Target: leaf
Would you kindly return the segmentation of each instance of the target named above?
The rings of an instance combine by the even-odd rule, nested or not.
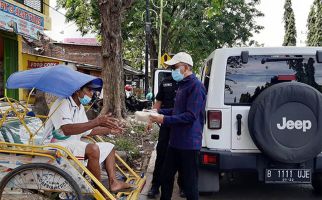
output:
[[[162,41],[162,54],[166,52],[171,54],[181,51],[187,51],[192,55],[197,67],[201,66],[204,60],[215,48],[228,47],[236,45],[246,45],[251,37],[253,33],[258,33],[263,27],[255,23],[255,19],[264,15],[256,7],[260,0],[248,0],[247,2],[243,0],[175,0],[169,1],[163,12]],[[144,66],[145,38],[145,0],[135,0],[131,7],[124,12],[122,25],[123,49],[124,58],[130,61],[132,65],[138,68]],[[100,34],[100,20],[99,9],[97,0],[91,0],[87,1],[81,0],[58,0],[59,5],[67,10],[67,18],[71,21],[75,21],[81,33],[92,32]],[[155,59],[157,58],[158,41],[159,35],[158,17],[151,11],[152,35],[149,46],[153,47],[150,51],[150,58]],[[159,9],[155,10],[159,13]],[[250,43],[255,45],[255,42]]]

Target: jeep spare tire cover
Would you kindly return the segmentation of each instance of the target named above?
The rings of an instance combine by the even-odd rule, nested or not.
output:
[[[313,158],[322,151],[322,94],[314,88],[308,85],[301,83],[292,83],[288,82],[274,85],[264,90],[254,101],[250,109],[248,120],[249,131],[254,142],[261,151],[272,159],[280,162],[289,163],[301,163]]]

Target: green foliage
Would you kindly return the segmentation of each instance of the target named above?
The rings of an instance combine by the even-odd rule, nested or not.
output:
[[[263,27],[256,24],[255,19],[264,15],[254,7],[259,3],[259,0],[182,0],[168,1],[163,13],[162,40],[162,54],[166,52],[171,53],[176,53],[180,51],[186,51],[191,53],[197,66],[200,66],[204,59],[216,48],[246,45],[254,45],[255,41],[250,40],[254,33],[258,33]],[[145,27],[145,0],[135,0],[130,9],[126,10],[122,27],[123,47],[124,58],[131,61],[132,65],[138,68],[144,65]],[[84,33],[92,32],[100,34],[100,21],[98,0],[92,0],[88,1],[80,0],[58,0],[58,5],[67,10],[66,16],[68,21],[75,21],[81,32]],[[151,12],[152,32],[152,38],[149,45],[151,49],[150,59],[157,59],[157,52],[159,32],[159,9],[152,7],[157,13]]]
[[[311,8],[308,18],[307,23],[308,30],[307,39],[307,45],[310,46],[322,46],[322,2],[319,0],[315,0],[312,5]]]
[[[294,12],[292,8],[292,4],[291,0],[287,0],[285,1],[284,10],[284,17],[283,15],[285,33],[284,38],[283,46],[296,46],[296,39],[297,35],[295,23],[295,19]]]
[[[307,37],[307,41],[306,41],[308,46],[314,46],[313,44],[313,40],[315,33],[315,28],[316,16],[316,12],[315,1],[314,3],[311,7],[308,17],[307,24],[308,30]]]
[[[158,141],[159,133],[159,131],[160,127],[158,125],[154,124],[154,127],[152,131],[151,130],[152,138],[151,136],[151,141]]]
[[[146,125],[144,124],[132,124],[132,130],[135,134],[136,132],[137,137],[140,137],[145,134]]]
[[[249,41],[253,34],[259,32],[263,27],[255,24],[255,18],[264,15],[254,7],[260,2],[256,0],[249,1],[239,0],[177,0],[175,1],[168,1],[167,5],[164,9],[163,17],[162,42],[162,53],[176,53],[180,51],[188,51],[193,57],[196,64],[200,66],[204,59],[216,48],[254,44],[254,41]],[[144,14],[145,0],[137,0],[126,14],[123,30],[123,37],[126,47],[131,49],[125,51],[125,56],[129,56],[126,51],[130,51],[133,57],[133,51],[140,61],[144,58],[144,43],[145,39],[144,34],[144,17],[142,20],[142,14]],[[157,16],[152,11],[152,46],[158,46],[159,29]],[[151,58],[156,58],[157,52],[152,53]]]
[[[225,1],[223,0],[212,0],[210,5],[211,6],[205,9],[205,14],[210,18],[216,15],[222,14],[221,13],[221,11],[224,6]]]
[[[98,23],[100,19],[99,18],[98,0],[93,0],[89,1],[83,0],[57,0],[57,8],[62,8],[66,9],[66,14],[65,14],[67,22],[72,21],[74,21],[77,26],[79,31],[83,34],[89,33],[90,32],[94,32],[98,33],[99,27]],[[98,15],[98,18],[95,16]]]
[[[115,145],[116,149],[120,151],[124,151],[133,158],[135,158],[139,156],[140,154],[139,150],[136,145],[134,140],[131,140],[131,138],[127,138],[123,137],[124,138],[119,138],[115,141]]]

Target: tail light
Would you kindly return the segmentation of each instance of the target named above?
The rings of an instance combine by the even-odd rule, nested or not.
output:
[[[207,154],[203,154],[202,157],[202,164],[207,165],[216,165],[218,160],[217,157],[217,155]]]
[[[222,115],[221,111],[211,110],[209,110],[207,114],[208,116],[208,128],[211,129],[221,129],[222,125]]]
[[[296,79],[296,75],[278,75],[277,79],[279,80],[277,81],[295,81]]]

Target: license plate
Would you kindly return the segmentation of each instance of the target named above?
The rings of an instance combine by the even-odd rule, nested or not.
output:
[[[266,169],[265,178],[265,182],[268,183],[311,183],[311,170],[309,169]]]

